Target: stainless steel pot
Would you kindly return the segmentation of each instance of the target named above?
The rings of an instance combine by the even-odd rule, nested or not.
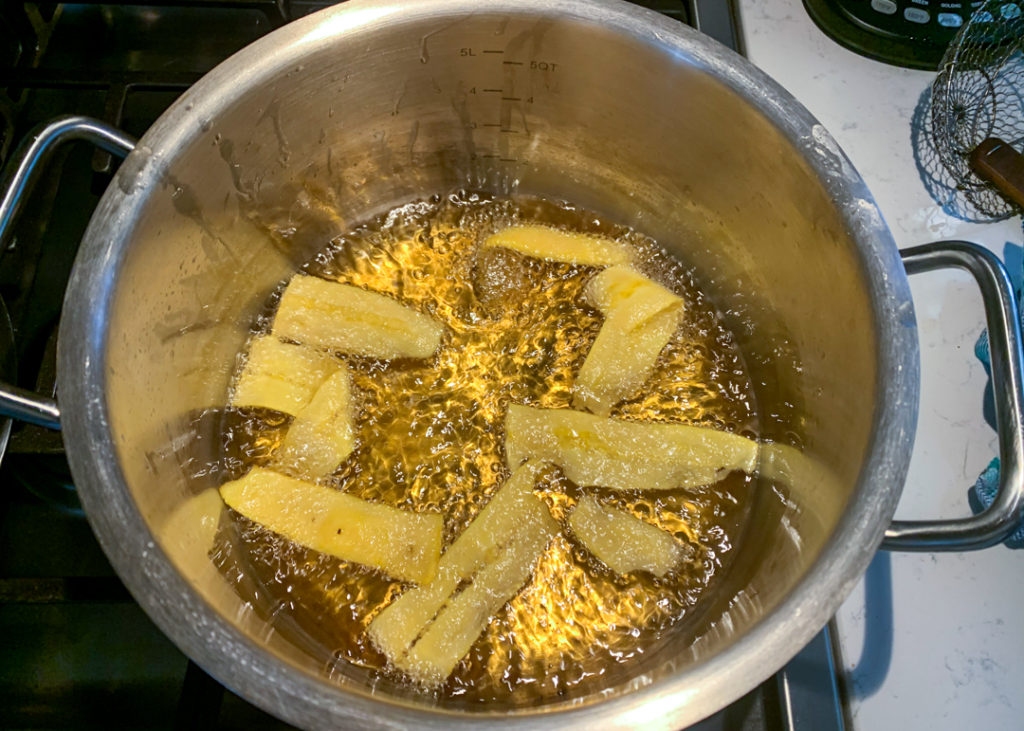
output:
[[[235,55],[195,85],[137,142],[81,117],[61,120],[37,132],[8,172],[0,212],[2,234],[48,150],[62,139],[84,138],[129,154],[90,221],[66,297],[59,347],[59,410],[54,402],[10,390],[5,412],[61,428],[82,501],[99,540],[131,592],[162,630],[211,674],[259,706],[297,725],[446,728],[451,726],[679,728],[729,704],[780,667],[827,622],[886,535],[889,547],[922,550],[982,548],[1012,531],[1024,506],[1020,333],[1007,278],[997,259],[977,246],[953,242],[903,252],[903,262],[864,184],[829,134],[787,93],[741,58],[672,20],[620,2],[421,0],[415,3],[353,0],[282,28]],[[801,456],[772,462],[790,487],[753,493],[757,519],[737,542],[734,561],[685,630],[666,637],[661,649],[610,675],[589,695],[518,708],[437,706],[351,667],[337,668],[329,679],[318,662],[255,615],[209,562],[207,551],[220,505],[216,492],[190,475],[185,455],[196,438],[192,416],[224,402],[235,355],[271,289],[342,229],[396,205],[460,187],[565,198],[652,235],[689,264],[737,333],[757,386],[766,439],[801,445]],[[919,398],[917,336],[904,266],[911,271],[958,265],[975,274],[987,303],[997,400],[1004,488],[990,512],[962,521],[889,525],[907,469]]]

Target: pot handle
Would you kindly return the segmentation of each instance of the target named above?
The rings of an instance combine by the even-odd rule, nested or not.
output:
[[[63,143],[75,140],[87,141],[110,153],[124,157],[135,148],[136,139],[98,120],[89,117],[68,115],[56,118],[36,127],[15,151],[0,180],[0,250],[6,246],[13,223],[54,150]],[[51,429],[60,429],[60,411],[55,398],[44,396],[6,384],[0,384],[0,414]]]
[[[1006,268],[995,254],[976,244],[960,241],[944,241],[901,250],[901,254],[907,274],[912,274],[950,267],[963,268],[973,276],[980,290],[985,308],[991,357],[991,369],[1000,459],[1000,482],[997,497],[986,510],[970,518],[932,521],[893,521],[886,533],[881,547],[892,550],[919,551],[959,551],[985,548],[1005,540],[1021,523],[1024,506],[1024,425],[1023,354],[1020,317]]]

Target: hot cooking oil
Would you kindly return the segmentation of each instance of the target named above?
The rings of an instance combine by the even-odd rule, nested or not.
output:
[[[541,223],[579,232],[606,235],[635,246],[637,267],[685,299],[686,321],[660,356],[655,373],[633,397],[613,408],[612,417],[705,425],[756,437],[758,425],[750,380],[734,340],[685,267],[666,255],[651,239],[568,204],[461,192],[403,207],[332,242],[303,268],[307,273],[383,293],[438,320],[446,327],[440,348],[431,359],[382,361],[344,356],[352,372],[357,448],[328,481],[356,497],[416,511],[432,511],[444,514],[444,544],[449,546],[511,473],[504,462],[502,424],[509,403],[570,409],[574,379],[601,325],[601,315],[586,303],[583,288],[595,269],[533,259],[505,250],[479,248],[486,235],[515,223]],[[498,614],[438,692],[440,701],[518,706],[585,692],[613,669],[642,654],[686,615],[725,565],[748,511],[749,478],[737,474],[706,488],[648,493],[586,489],[673,534],[685,548],[685,561],[661,580],[643,572],[618,577],[576,542],[565,520],[583,491],[555,470],[536,487],[563,529],[539,560],[529,583]],[[321,656],[329,673],[353,664],[384,679],[402,680],[367,639],[365,628],[405,587],[381,573],[302,548],[231,512],[219,535],[214,558],[280,631]],[[225,459],[236,475],[270,458],[288,423],[278,415],[248,411],[234,414],[223,431]],[[269,331],[275,303],[272,299],[257,330]]]

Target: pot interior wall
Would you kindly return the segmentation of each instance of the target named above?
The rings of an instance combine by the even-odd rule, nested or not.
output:
[[[216,79],[185,96],[126,162],[117,182],[124,190],[147,164],[162,169],[161,184],[133,194],[147,197],[117,278],[106,347],[108,404],[120,463],[135,501],[165,552],[215,609],[290,663],[321,673],[321,664],[250,611],[206,557],[221,508],[214,475],[197,475],[197,466],[216,445],[194,425],[197,414],[224,404],[235,358],[269,292],[334,235],[398,204],[463,187],[566,199],[649,234],[689,265],[737,334],[754,379],[765,439],[798,446],[803,457],[787,466],[793,485],[753,493],[755,519],[737,544],[734,563],[688,627],[665,639],[663,648],[606,681],[624,690],[642,673],[649,681],[722,650],[779,603],[818,555],[854,489],[870,437],[877,381],[875,329],[863,264],[833,202],[794,144],[725,82],[709,75],[700,59],[668,50],[653,30],[644,40],[626,38],[581,18],[538,21],[521,16],[422,17],[414,11],[375,20],[353,11],[334,31],[317,30],[287,51],[261,57],[256,45],[251,78]],[[333,681],[362,693],[368,678],[355,667],[336,671]],[[211,83],[219,83],[220,102],[203,95]],[[377,685],[382,697],[399,690]]]

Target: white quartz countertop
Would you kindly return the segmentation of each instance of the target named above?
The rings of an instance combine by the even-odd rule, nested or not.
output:
[[[1024,729],[1024,553],[999,546],[975,553],[878,554],[865,576],[836,616],[855,730]],[[799,0],[740,0],[741,16],[749,58],[783,85],[831,131],[868,184],[901,248],[950,237],[979,242],[1001,255],[1006,243],[1022,244],[1020,218],[995,224],[973,224],[951,218],[931,199],[917,173],[911,142],[912,112],[934,77],[932,73],[900,69],[857,56],[826,37],[811,21]],[[981,415],[986,375],[972,350],[984,325],[980,299],[968,275],[943,271],[910,278],[920,334],[922,373],[919,425],[909,475],[896,517],[914,519],[969,516],[966,492],[996,452],[996,436]]]

